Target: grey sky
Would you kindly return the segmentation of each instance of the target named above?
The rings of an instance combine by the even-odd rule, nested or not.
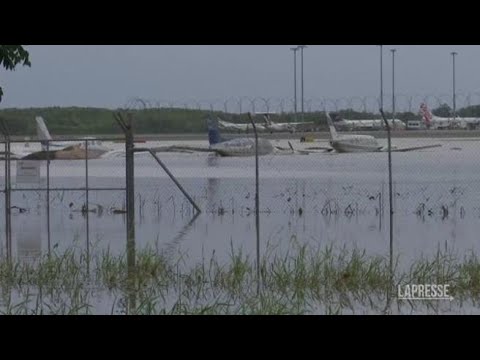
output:
[[[114,108],[123,105],[133,97],[174,101],[208,101],[242,96],[272,98],[293,98],[293,54],[289,49],[293,45],[216,45],[141,46],[133,45],[115,46],[93,45],[36,45],[26,47],[30,51],[32,67],[19,69],[14,72],[0,71],[0,83],[4,88],[5,95],[0,107],[89,106]],[[480,46],[429,46],[385,45],[384,58],[385,92],[389,94],[391,87],[391,55],[388,50],[394,47],[398,49],[396,57],[397,92],[407,94],[450,94],[452,87],[452,51],[457,51],[457,87],[459,91],[474,92],[480,89]],[[379,48],[373,45],[352,46],[312,45],[305,52],[305,98],[336,98],[358,96],[377,96],[379,92]]]

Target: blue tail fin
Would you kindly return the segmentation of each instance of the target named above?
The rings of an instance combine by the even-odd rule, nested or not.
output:
[[[219,127],[218,129],[218,124],[215,120],[211,119],[208,119],[207,124],[208,124],[208,128],[209,142],[211,146],[214,145],[221,143],[223,140],[220,134]]]

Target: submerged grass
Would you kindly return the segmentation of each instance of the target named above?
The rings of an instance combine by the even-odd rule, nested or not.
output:
[[[248,314],[301,314],[384,313],[388,291],[395,293],[398,286],[413,284],[448,284],[455,302],[444,304],[430,302],[414,303],[394,299],[393,306],[394,313],[438,313],[444,311],[454,312],[465,304],[475,306],[480,295],[480,261],[475,253],[460,257],[452,251],[439,249],[433,258],[421,257],[405,270],[399,270],[397,258],[393,285],[390,280],[389,260],[385,257],[368,255],[364,250],[328,247],[315,249],[294,241],[286,252],[267,250],[261,261],[261,291],[258,295],[255,261],[243,252],[232,247],[227,261],[219,261],[215,254],[193,266],[187,266],[181,255],[178,259],[152,249],[137,251],[134,268],[128,266],[127,256],[112,255],[109,251],[90,252],[91,256],[80,250],[70,250],[60,254],[54,252],[33,262],[10,262],[0,259],[0,313],[5,314]]]

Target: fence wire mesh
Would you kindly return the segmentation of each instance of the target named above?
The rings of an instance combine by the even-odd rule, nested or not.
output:
[[[179,109],[195,111],[208,111],[223,112],[227,114],[239,114],[265,112],[284,114],[294,113],[295,105],[295,99],[275,97],[254,97],[242,96],[240,97],[231,97],[224,99],[215,99],[201,100],[189,99],[172,101],[136,98],[132,98],[125,103],[123,107],[134,109]],[[304,109],[306,113],[349,110],[362,113],[373,113],[378,114],[380,103],[379,97],[373,96],[352,96],[339,98],[317,97],[304,99]],[[396,109],[400,112],[417,114],[423,102],[434,108],[452,105],[452,94],[407,94],[395,93]],[[467,108],[480,104],[480,92],[456,91],[456,109]],[[386,92],[384,94],[386,112],[391,107],[393,94]],[[301,100],[297,100],[297,112],[301,107]]]
[[[301,114],[292,114],[292,101],[285,99],[231,98],[224,101],[169,102],[134,99],[125,106],[133,116],[136,148],[152,149],[202,211],[201,216],[168,175],[148,152],[135,152],[135,206],[135,241],[138,248],[151,246],[171,257],[182,256],[185,263],[194,262],[213,252],[226,259],[230,249],[243,249],[253,256],[255,248],[255,157],[247,140],[253,140],[252,130],[221,128],[222,140],[241,139],[242,156],[221,156],[208,133],[167,135],[142,131],[156,122],[161,127],[163,119],[155,110],[164,109],[206,110],[192,121],[206,123],[209,118],[238,119],[236,115],[271,113],[288,116],[287,121],[302,120]],[[331,152],[332,141],[323,112],[358,112],[357,116],[378,112],[378,99],[371,97],[353,97],[346,99],[310,99],[305,102],[305,122],[314,119],[311,127],[300,127],[295,131],[263,131],[258,135],[272,146],[259,159],[261,252],[286,251],[292,242],[365,249],[374,254],[385,255],[389,252],[388,193],[388,163],[386,149],[385,129],[361,129],[378,141],[378,151]],[[125,138],[98,135],[94,137],[45,141],[33,140],[4,140],[0,146],[6,149],[10,145],[11,161],[2,160],[0,183],[2,194],[0,212],[0,233],[2,256],[6,254],[7,232],[12,234],[12,254],[20,259],[36,259],[46,252],[73,248],[102,249],[121,254],[125,250],[127,209]],[[434,254],[440,246],[451,247],[465,253],[479,248],[477,230],[480,217],[479,134],[473,129],[445,129],[414,130],[402,129],[392,132],[394,149],[417,149],[393,154],[394,253],[404,259],[412,259],[419,254]],[[421,104],[428,103],[434,109],[442,108],[450,100],[449,96],[417,96],[397,95],[397,114],[413,121],[421,120],[418,114]],[[476,110],[480,94],[458,95],[459,113]],[[6,194],[10,193],[11,229],[6,226]],[[256,115],[257,124],[265,124],[262,115]],[[39,159],[31,160],[31,154],[40,154],[47,150]],[[8,164],[11,172],[11,180],[5,176]],[[408,261],[399,266],[409,267]],[[61,150],[51,150],[58,145]]]

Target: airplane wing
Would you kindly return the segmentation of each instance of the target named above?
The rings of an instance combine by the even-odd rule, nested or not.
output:
[[[188,147],[176,146],[168,146],[164,147],[153,147],[149,149],[156,153],[183,153],[192,154],[196,152],[216,153],[216,151],[205,148]],[[115,150],[106,153],[103,157],[104,158],[125,157],[125,150]],[[139,152],[147,152],[146,148],[145,150]]]
[[[329,151],[334,151],[334,149],[330,147],[309,147],[305,149],[308,150],[321,150],[331,152]]]
[[[201,147],[178,146],[169,146],[167,147],[162,147],[152,148],[150,149],[154,152],[166,152],[187,153],[203,152],[207,153],[215,153],[221,155],[220,151],[216,149],[212,149]]]
[[[23,157],[21,155],[11,152],[9,154],[10,160],[19,160]],[[7,152],[6,154],[3,150],[1,153],[0,151],[0,160],[2,161],[6,160],[6,158]]]
[[[442,145],[430,145],[428,146],[424,146],[407,148],[397,149],[392,149],[392,152],[409,152],[413,151],[429,149],[442,147]],[[385,150],[388,151],[388,150],[389,149]]]
[[[150,149],[154,152],[215,152],[212,150],[207,148],[199,147],[179,146],[173,145],[175,146],[162,147],[152,148]]]
[[[283,154],[288,155],[295,154],[304,155],[308,155],[313,152],[308,151],[291,149],[289,148],[285,148],[277,146],[275,146],[275,148],[278,152],[278,154]]]
[[[316,150],[320,150],[323,152],[330,152],[334,150],[332,148],[322,147],[315,147],[307,148],[304,150],[296,150],[291,143],[292,142],[288,142],[289,146],[289,148],[285,148],[277,146],[275,148],[279,151],[283,152],[287,154],[297,154],[304,155],[315,154],[319,152]]]
[[[293,126],[308,125],[314,125],[314,122],[294,122],[292,123],[288,123],[288,124]]]
[[[22,157],[21,160],[70,160],[85,159],[85,150],[81,149],[78,145],[76,145],[63,148],[60,150],[48,151],[44,151],[34,152]]]

